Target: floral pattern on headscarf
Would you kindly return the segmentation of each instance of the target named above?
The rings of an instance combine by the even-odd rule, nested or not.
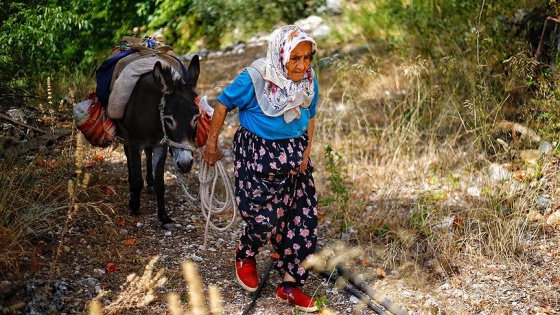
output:
[[[287,78],[287,73],[286,64],[290,59],[290,55],[292,51],[299,43],[307,41],[312,44],[312,54],[316,53],[316,42],[304,30],[297,26],[293,25],[288,25],[274,31],[270,42],[266,58],[255,61],[251,66],[258,70],[265,80],[264,95],[270,104],[265,104],[259,103],[264,113],[270,116],[285,115],[286,121],[288,122],[299,116],[299,107],[301,106],[305,108],[309,106],[315,94],[314,87],[314,79],[315,75],[311,66],[301,80],[297,82],[291,80]],[[283,114],[289,111],[289,114]]]
[[[312,54],[316,53],[316,43],[304,30],[297,26],[293,25],[288,25],[277,30],[273,35],[267,54],[267,61],[277,74],[281,82],[275,82],[267,81],[265,89],[268,99],[273,105],[277,109],[284,107],[288,101],[295,99],[295,92],[302,91],[310,96],[314,93],[313,85],[314,71],[310,66],[303,78],[299,82],[295,82],[287,78],[287,73],[286,64],[290,59],[291,52],[300,42],[308,41],[312,43]]]

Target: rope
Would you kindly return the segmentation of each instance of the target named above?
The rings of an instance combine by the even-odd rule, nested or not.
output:
[[[210,166],[201,156],[200,163],[201,166],[198,174],[199,184],[199,195],[202,212],[206,220],[203,249],[207,250],[207,240],[210,227],[218,231],[224,231],[230,228],[235,221],[236,215],[233,196],[234,192],[230,178],[222,162],[218,160],[214,166]],[[161,98],[159,106],[160,114],[160,119],[164,135],[160,142],[162,144],[166,144],[173,147],[187,150],[194,152],[196,148],[186,143],[178,143],[171,140],[167,135],[164,119],[165,119],[164,110],[166,103],[165,92]],[[231,220],[226,227],[217,227],[211,220],[212,214],[220,214],[230,209],[233,209],[233,215]],[[215,197],[216,186],[220,178],[224,185],[225,189],[225,201],[219,200]],[[180,184],[186,196],[194,202],[198,199],[190,194],[182,177],[173,174]]]
[[[200,163],[200,168],[198,176],[199,182],[199,196],[201,204],[201,209],[206,221],[204,236],[204,243],[203,248],[207,250],[207,240],[210,227],[218,231],[224,231],[230,228],[235,221],[236,215],[233,196],[234,192],[230,178],[222,162],[218,160],[214,166],[210,166],[201,156]],[[173,141],[168,138],[164,123],[164,110],[166,103],[164,92],[159,105],[160,115],[160,119],[164,135],[160,142],[162,144],[166,144],[173,147],[187,150],[194,152],[196,148],[186,143],[182,144]],[[233,215],[231,220],[226,227],[217,227],[211,220],[211,216],[215,214],[220,214],[230,209],[233,209]],[[225,189],[225,201],[219,200],[215,197],[216,186],[220,178],[224,185]],[[180,184],[186,196],[194,202],[198,199],[190,194],[185,183],[181,177],[173,174]]]
[[[209,165],[201,156],[199,175],[198,173],[199,185],[199,194],[198,198],[189,193],[187,187],[181,177],[175,175],[179,182],[186,196],[193,201],[200,199],[202,212],[206,220],[204,236],[204,243],[203,248],[207,250],[207,241],[209,228],[219,231],[224,231],[230,228],[234,223],[236,216],[236,212],[234,202],[234,192],[233,185],[222,161],[217,161],[214,166]],[[220,214],[231,209],[233,211],[232,220],[224,227],[220,227],[214,224],[211,219],[212,215]],[[225,200],[219,200],[215,195],[216,187],[220,178],[225,188]]]

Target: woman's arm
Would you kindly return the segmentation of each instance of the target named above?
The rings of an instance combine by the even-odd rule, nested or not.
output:
[[[202,156],[205,161],[211,165],[214,165],[217,161],[222,159],[223,155],[218,149],[218,141],[220,132],[228,112],[227,107],[218,101],[214,107],[214,113],[212,119],[209,135],[206,143],[202,152]]]

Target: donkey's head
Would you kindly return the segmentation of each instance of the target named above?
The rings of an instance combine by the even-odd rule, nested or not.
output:
[[[199,115],[199,110],[195,103],[195,99],[196,95],[195,90],[200,71],[200,65],[198,56],[195,56],[189,64],[187,77],[183,80],[180,75],[176,71],[169,67],[164,67],[159,61],[154,65],[153,74],[154,78],[164,95],[163,122],[163,127],[168,138],[171,142],[170,144],[174,165],[182,172],[188,172],[192,168],[193,162],[193,152],[185,147],[194,148],[195,142],[197,122]]]

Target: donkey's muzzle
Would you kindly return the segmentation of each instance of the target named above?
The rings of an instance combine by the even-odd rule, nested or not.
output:
[[[193,163],[194,162],[192,159],[189,161],[178,161],[176,162],[176,166],[179,171],[183,173],[187,173],[188,172],[192,169]]]
[[[193,155],[191,151],[182,149],[174,148],[172,148],[172,153],[173,161],[175,166],[180,172],[185,173],[189,172],[192,168],[194,161]]]

